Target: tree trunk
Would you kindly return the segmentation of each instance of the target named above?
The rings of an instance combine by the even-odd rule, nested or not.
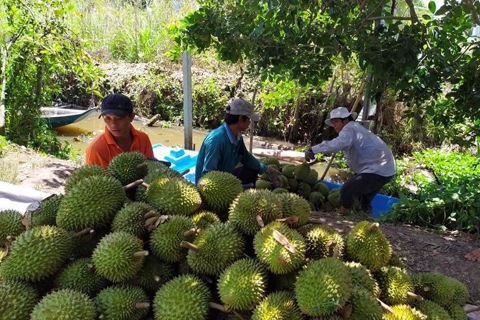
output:
[[[289,135],[288,142],[292,143],[296,143],[295,139],[298,135],[298,131],[300,126],[300,109],[301,91],[299,91],[295,109],[294,116],[294,123],[291,130]]]
[[[6,80],[6,69],[8,54],[8,50],[4,47],[1,52],[2,52],[2,66],[0,74],[1,89],[0,96],[0,135],[4,135],[5,131],[5,102]]]

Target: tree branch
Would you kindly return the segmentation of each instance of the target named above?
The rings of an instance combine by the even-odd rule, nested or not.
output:
[[[415,18],[411,17],[405,17],[387,16],[381,16],[379,17],[371,17],[366,19],[366,21],[381,20],[410,20],[415,21]]]
[[[462,3],[466,5],[470,10],[472,15],[472,18],[476,25],[480,26],[480,19],[476,11],[476,8],[472,0],[463,0]]]
[[[412,0],[405,0],[410,10],[410,15],[414,23],[418,22],[418,17],[415,10],[414,5]]]

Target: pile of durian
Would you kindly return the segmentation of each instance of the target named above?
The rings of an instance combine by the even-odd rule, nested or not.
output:
[[[274,186],[266,174],[261,174],[255,184],[255,189],[263,189],[270,190],[275,193],[295,193],[307,200],[312,210],[332,211],[339,207],[339,188],[334,188],[330,189],[326,184],[318,180],[319,178],[318,172],[306,163],[297,164],[285,163],[281,163],[277,158],[271,157],[260,159],[267,166],[275,168],[281,172],[280,178],[282,182],[282,186]]]
[[[264,189],[243,189],[240,180],[228,173],[213,171],[203,176],[196,187],[178,173],[158,162],[148,161],[141,153],[129,152],[115,157],[107,170],[95,165],[86,165],[75,170],[66,181],[65,193],[52,196],[42,201],[38,208],[25,214],[12,210],[0,211],[0,238],[5,240],[0,263],[0,320],[110,319],[117,320],[155,319],[159,320],[244,319],[266,320],[329,319],[467,319],[462,307],[468,301],[469,293],[465,285],[453,278],[433,272],[412,275],[406,270],[376,223],[365,221],[359,223],[345,236],[325,225],[313,224],[310,220],[311,207],[306,199],[294,193],[277,193]]]

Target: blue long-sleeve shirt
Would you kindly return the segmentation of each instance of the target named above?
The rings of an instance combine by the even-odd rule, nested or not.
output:
[[[246,167],[264,173],[268,167],[256,159],[247,149],[240,133],[236,140],[232,132],[225,122],[223,125],[210,132],[205,138],[199,151],[196,165],[196,169],[195,183],[197,183],[202,176],[208,172],[216,170],[233,173],[236,166],[240,163]]]

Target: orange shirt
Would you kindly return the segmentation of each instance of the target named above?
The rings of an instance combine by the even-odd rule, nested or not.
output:
[[[117,155],[124,152],[116,143],[109,130],[105,126],[105,132],[96,138],[86,149],[86,157],[85,161],[87,165],[92,164],[97,164],[107,169],[110,161]],[[133,140],[129,151],[137,151],[142,153],[148,158],[152,158],[154,157],[152,145],[148,136],[148,135],[143,132],[137,130],[130,124],[130,129],[133,136]]]

